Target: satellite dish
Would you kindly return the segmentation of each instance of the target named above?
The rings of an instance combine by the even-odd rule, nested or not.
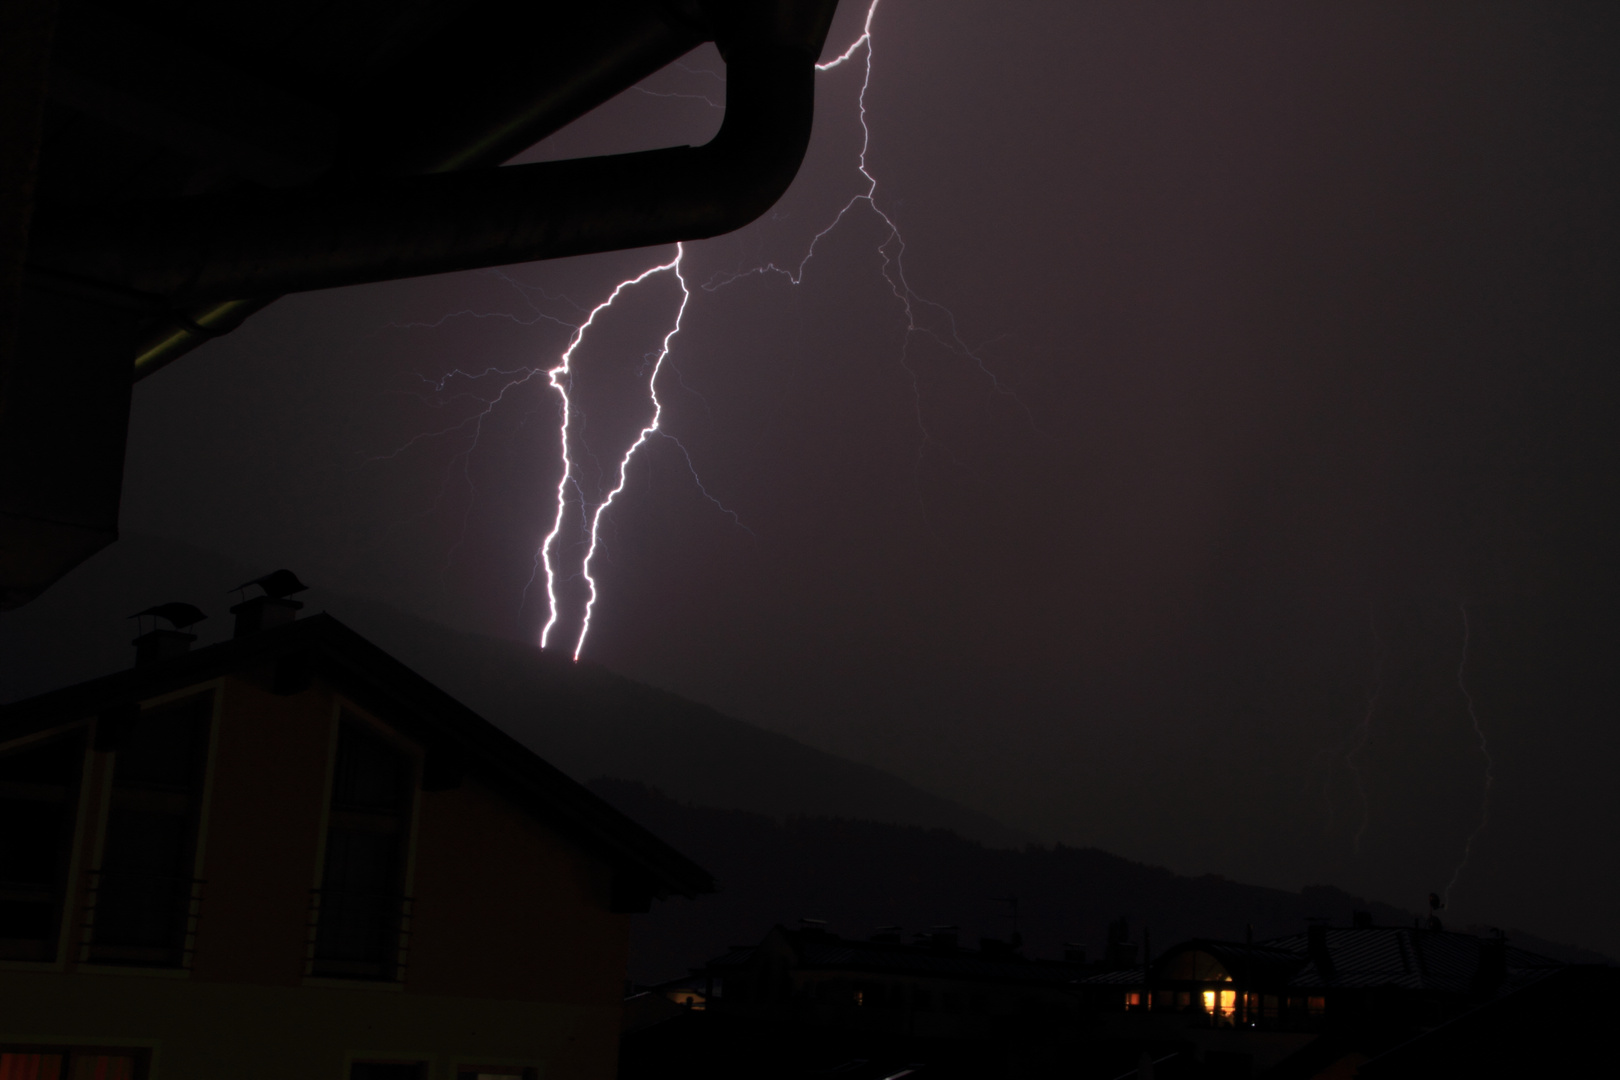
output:
[[[283,568],[244,583],[236,587],[236,591],[241,591],[257,584],[267,596],[282,599],[306,590],[308,586],[304,585],[291,570]]]
[[[164,619],[180,630],[208,618],[206,614],[194,605],[182,602],[170,602],[153,606],[131,615],[130,618],[138,618],[152,616]]]

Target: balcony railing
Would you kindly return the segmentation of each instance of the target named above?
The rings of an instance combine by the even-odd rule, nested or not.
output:
[[[188,969],[192,964],[206,881],[189,877],[136,871],[95,871],[90,874],[82,927],[81,962]]]
[[[412,898],[393,892],[325,888],[311,890],[305,975],[403,983],[408,953]]]

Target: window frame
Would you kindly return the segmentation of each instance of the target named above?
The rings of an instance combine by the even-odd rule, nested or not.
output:
[[[58,738],[77,738],[80,743],[80,761],[75,783],[70,788],[66,805],[70,807],[71,818],[59,843],[66,848],[66,858],[61,861],[56,890],[55,931],[54,942],[45,958],[0,957],[0,970],[36,970],[59,971],[65,968],[74,934],[74,914],[79,906],[86,833],[92,810],[95,759],[93,723],[88,717],[76,719],[0,742],[0,754],[26,750],[31,744],[42,744]]]
[[[174,977],[189,977],[202,913],[205,859],[216,772],[216,760],[225,699],[225,679],[217,678],[135,702],[140,714],[166,709],[191,699],[210,696],[210,706],[203,726],[205,742],[200,754],[200,773],[196,789],[191,845],[192,855],[190,870],[191,888],[177,962],[171,964],[99,959],[95,958],[95,896],[103,868],[116,791],[117,749],[93,750],[97,804],[93,850],[77,887],[78,931],[77,970],[102,973],[130,973]],[[103,735],[102,726],[109,722],[105,713],[94,720],[92,744]]]
[[[338,695],[333,702],[329,724],[329,739],[309,912],[303,978],[303,984],[401,990],[407,977],[418,838],[422,805],[423,750],[417,743],[348,698]],[[397,751],[406,762],[408,798],[404,800],[406,819],[401,834],[399,888],[401,907],[396,934],[393,974],[380,977],[322,971],[318,948],[319,919],[329,843],[334,823],[338,759],[345,722],[362,728]]]

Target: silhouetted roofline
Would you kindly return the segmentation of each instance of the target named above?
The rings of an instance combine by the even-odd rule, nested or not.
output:
[[[535,816],[604,855],[610,863],[644,878],[653,895],[714,893],[715,881],[706,871],[444,691],[331,616],[320,613],[280,627],[210,646],[160,663],[133,668],[0,707],[0,743],[74,718],[87,717],[227,675],[248,675],[289,693],[316,676],[422,745],[427,769],[450,773],[471,772]]]
[[[1013,951],[993,952],[965,947],[847,939],[825,930],[791,929],[778,925],[765,935],[764,943],[778,937],[793,953],[799,970],[841,971],[883,974],[1067,985],[1077,982],[1090,967],[1065,961],[1026,957]],[[762,946],[733,946],[729,952],[705,965],[707,969],[747,968]]]

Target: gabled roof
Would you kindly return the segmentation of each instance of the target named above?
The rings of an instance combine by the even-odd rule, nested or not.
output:
[[[654,895],[693,895],[716,891],[711,875],[482,717],[331,616],[322,614],[192,652],[165,662],[133,668],[0,708],[0,742],[73,718],[94,715],[226,675],[263,679],[271,688],[290,693],[317,676],[424,747],[426,772],[444,777],[470,772],[532,815],[586,846]]]
[[[1387,986],[1465,994],[1473,989],[1492,941],[1471,934],[1402,927],[1326,928],[1325,941],[1330,966],[1325,970],[1322,964],[1309,956],[1308,934],[1300,934],[1265,942],[1269,946],[1296,952],[1305,962],[1289,984],[1302,989],[1335,987],[1364,988]],[[1564,966],[1552,958],[1504,945],[1502,977],[1508,986],[1517,985],[1527,977],[1536,977]]]
[[[1257,985],[1284,987],[1306,993],[1329,989],[1365,989],[1388,987],[1456,994],[1478,992],[1483,972],[1494,990],[1511,990],[1564,967],[1559,961],[1471,934],[1400,927],[1324,928],[1325,959],[1312,955],[1309,934],[1300,934],[1249,944],[1196,938],[1169,948],[1152,965],[1155,981],[1165,981],[1164,964],[1189,950],[1210,953],[1236,980],[1252,978]],[[1082,980],[1087,985],[1137,987],[1143,984],[1143,969],[1139,966],[1096,974]],[[1493,973],[1487,951],[1495,946],[1502,949],[1500,969]]]

